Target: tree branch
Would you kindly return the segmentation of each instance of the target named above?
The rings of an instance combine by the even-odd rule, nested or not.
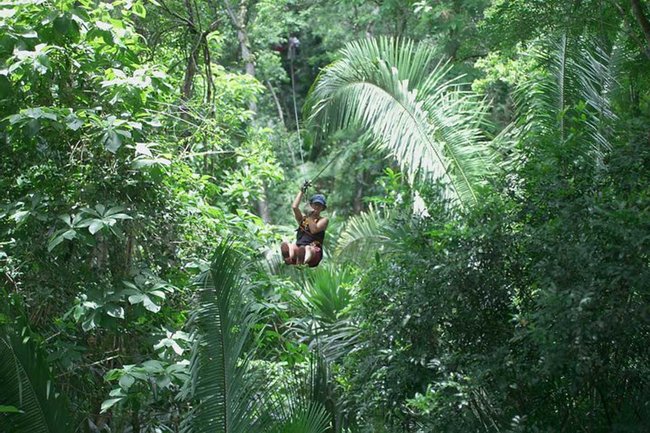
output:
[[[631,26],[628,19],[628,11],[624,10],[622,6],[618,2],[617,0],[611,0],[611,4],[616,8],[623,21],[626,33],[635,41],[641,51],[644,52],[644,50],[650,59],[650,53],[647,53],[647,50],[646,50],[642,40],[638,36],[637,34]]]
[[[187,25],[190,28],[194,31],[197,31],[195,30],[193,22],[189,19],[180,15],[169,8],[164,1],[165,0],[160,0],[159,2],[162,7],[167,13],[176,18]]]
[[[275,103],[277,110],[278,114],[283,125],[284,126],[286,127],[283,112],[278,98],[276,94],[272,85],[269,80],[266,80],[267,87],[269,88],[272,97]]]

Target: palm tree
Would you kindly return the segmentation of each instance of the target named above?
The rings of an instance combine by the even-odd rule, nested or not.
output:
[[[377,39],[371,38],[349,43],[340,51],[341,58],[324,69],[312,87],[306,105],[307,114],[313,124],[318,124],[327,132],[353,127],[362,129],[373,138],[374,146],[390,153],[398,162],[410,180],[442,181],[446,186],[446,190],[454,201],[466,206],[477,201],[477,189],[494,170],[494,157],[482,135],[480,127],[484,123],[485,105],[475,94],[464,90],[463,84],[457,79],[448,79],[450,65],[434,61],[433,50],[427,44],[385,37]]]
[[[528,75],[528,79],[519,83],[515,90],[514,97],[519,110],[515,135],[515,140],[519,142],[521,147],[538,144],[541,140],[549,140],[562,145],[572,139],[579,154],[601,165],[603,156],[611,147],[610,141],[613,135],[612,127],[616,120],[616,116],[613,111],[610,98],[618,85],[616,77],[620,63],[624,57],[624,53],[619,47],[607,50],[594,41],[586,39],[571,39],[564,35],[559,38],[540,41],[530,49],[529,56],[538,68]]]
[[[352,217],[347,221],[336,242],[335,256],[346,261],[351,261],[360,265],[366,263],[376,252],[386,253],[403,252],[405,248],[398,241],[406,236],[407,229],[394,223],[394,218],[390,211],[376,209],[372,205],[368,210]]]
[[[557,40],[539,41],[529,52],[538,68],[516,87],[514,96],[518,108],[517,119],[488,145],[481,137],[480,129],[484,108],[474,95],[464,92],[456,80],[444,80],[450,68],[440,63],[434,65],[431,51],[426,45],[386,38],[364,40],[348,44],[341,52],[341,58],[323,70],[312,89],[306,106],[312,122],[321,124],[325,131],[350,127],[360,127],[373,137],[377,146],[392,153],[412,180],[429,173],[429,178],[440,176],[446,179],[451,194],[462,203],[471,203],[477,200],[476,187],[494,171],[495,165],[490,149],[509,142],[509,146],[523,148],[538,147],[543,140],[564,142],[569,139],[577,141],[580,154],[601,165],[604,153],[609,149],[615,117],[609,99],[617,86],[616,73],[624,54],[619,47],[608,51],[589,39],[571,41],[565,36]],[[403,238],[402,225],[393,223],[391,214],[371,209],[350,219],[336,242],[336,256],[366,263],[371,251],[400,252],[399,238]],[[582,110],[573,119],[566,113],[575,106]]]
[[[69,433],[73,431],[69,424],[70,412],[63,397],[55,391],[46,353],[34,343],[33,337],[26,326],[11,323],[0,326],[0,396],[0,431],[16,433]]]
[[[195,329],[192,356],[190,363],[191,379],[178,397],[191,402],[192,409],[183,422],[182,431],[194,433],[250,433],[285,432],[324,433],[328,426],[328,417],[322,405],[301,397],[307,393],[296,390],[285,395],[274,392],[272,377],[259,381],[259,375],[253,374],[251,363],[254,357],[256,336],[251,332],[260,319],[258,311],[251,299],[248,286],[241,277],[242,265],[241,255],[234,250],[231,243],[225,242],[218,246],[209,269],[201,273],[195,280],[196,308],[192,311],[191,322]]]

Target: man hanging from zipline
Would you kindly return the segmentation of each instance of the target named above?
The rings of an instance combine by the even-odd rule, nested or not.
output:
[[[286,242],[281,243],[281,253],[286,264],[295,265],[301,265],[305,264],[310,267],[314,267],[318,265],[322,258],[322,248],[326,229],[328,225],[328,218],[320,216],[320,213],[326,209],[326,200],[324,195],[320,194],[315,194],[310,198],[309,203],[312,210],[308,215],[304,216],[300,210],[300,203],[310,184],[309,180],[305,182],[292,203],[292,208],[295,218],[299,225],[297,232],[297,239],[295,244]]]

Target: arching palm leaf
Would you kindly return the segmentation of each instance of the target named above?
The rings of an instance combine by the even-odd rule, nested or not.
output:
[[[294,301],[294,306],[302,312],[301,316],[290,321],[290,332],[295,333],[298,339],[309,344],[312,350],[330,361],[337,359],[354,348],[358,341],[360,331],[358,326],[349,319],[349,308],[354,296],[357,277],[349,269],[339,265],[331,264],[322,266],[298,279],[296,295]]]
[[[322,405],[315,403],[309,402],[305,400],[292,404],[288,407],[276,406],[279,410],[276,414],[281,417],[266,433],[325,433],[329,425],[329,418],[326,410]]]
[[[329,425],[327,412],[321,406],[304,397],[310,393],[287,389],[288,393],[280,394],[275,392],[273,379],[253,374],[250,364],[254,354],[255,341],[251,333],[259,318],[246,285],[241,278],[242,263],[241,257],[229,243],[221,243],[214,255],[210,269],[201,273],[195,280],[196,307],[190,320],[195,328],[195,340],[190,367],[191,379],[181,394],[180,398],[192,401],[194,407],[183,423],[182,431],[190,433],[244,433],[280,432],[323,433]]]
[[[568,139],[580,140],[583,153],[600,162],[604,152],[610,149],[611,125],[616,119],[610,104],[610,95],[617,85],[616,73],[621,56],[619,49],[608,52],[591,41],[573,41],[564,36],[558,40],[540,41],[531,51],[531,55],[541,69],[519,84],[515,92],[515,99],[520,111],[520,140],[536,142],[542,137],[555,138],[562,144]],[[573,134],[572,130],[582,132],[578,135]],[[575,127],[575,122],[579,122],[579,127]]]
[[[349,307],[349,304],[353,295],[352,288],[356,280],[348,268],[334,266],[330,264],[320,266],[312,272],[305,278],[304,289],[304,294],[308,303],[311,307],[314,315],[324,322],[335,322],[338,318],[339,314]]]
[[[340,258],[358,263],[362,263],[368,260],[376,253],[398,252],[402,246],[398,240],[408,235],[402,231],[399,225],[395,224],[390,213],[380,211],[371,207],[368,211],[351,217],[340,234],[336,243],[336,256]]]
[[[62,397],[56,393],[45,354],[31,340],[25,327],[21,333],[6,325],[0,334],[0,405],[17,409],[15,413],[0,413],[0,431],[18,433],[67,433],[72,432],[69,423],[69,413],[66,409]]]
[[[270,397],[266,398],[268,411],[276,421],[265,433],[325,433],[330,425],[330,415],[325,407],[326,402],[321,398],[329,384],[314,380],[322,374],[323,363],[317,363],[313,362],[316,357],[311,355],[312,361],[307,375],[294,375],[288,379],[284,378],[273,384],[274,391]]]
[[[350,127],[360,127],[371,134],[376,146],[387,151],[395,158],[411,180],[441,180],[447,185],[450,196],[465,205],[477,201],[476,188],[492,170],[492,154],[484,142],[479,128],[485,113],[484,105],[475,95],[462,91],[462,86],[455,80],[446,79],[450,68],[442,63],[434,64],[431,47],[407,41],[386,38],[362,40],[350,43],[341,51],[341,59],[328,66],[319,76],[310,93],[306,106],[311,121],[322,126],[327,132]]]
[[[195,281],[197,306],[191,319],[196,329],[195,342],[191,363],[191,380],[184,396],[190,396],[197,404],[184,423],[184,431],[195,433],[244,433],[261,430],[259,423],[260,406],[254,395],[258,388],[247,380],[247,367],[252,354],[243,350],[249,340],[251,329],[257,318],[247,298],[247,290],[240,280],[241,258],[226,242],[218,247],[209,270],[201,273]]]

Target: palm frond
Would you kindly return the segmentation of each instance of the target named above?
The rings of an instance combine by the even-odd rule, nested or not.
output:
[[[614,49],[608,52],[592,40],[569,40],[565,35],[558,40],[541,41],[531,49],[531,56],[541,68],[528,79],[520,84],[515,91],[515,101],[521,112],[521,136],[523,140],[536,141],[543,137],[550,138],[554,137],[562,143],[569,139],[578,140],[585,155],[589,155],[598,162],[602,160],[602,154],[611,148],[612,125],[616,118],[611,106],[610,95],[617,85],[616,74],[620,57],[618,50]]]
[[[581,54],[576,62],[576,78],[579,83],[580,98],[590,107],[588,121],[584,124],[588,128],[587,135],[592,143],[591,147],[598,160],[602,159],[602,154],[611,149],[612,124],[617,118],[613,111],[610,99],[613,91],[618,85],[616,77],[620,60],[619,50],[614,49],[610,52],[606,52],[601,46],[591,43],[580,48]]]
[[[267,411],[275,421],[264,433],[322,433],[328,430],[330,423],[330,414],[326,407],[327,402],[322,399],[325,383],[313,379],[322,376],[322,368],[324,364],[320,362],[314,362],[316,356],[312,354],[308,372],[294,373],[273,383],[274,392],[265,397]]]
[[[20,332],[9,325],[3,327],[0,337],[0,382],[2,390],[0,394],[0,405],[16,407],[19,412],[13,413],[0,413],[0,431],[18,433],[67,433],[73,431],[69,424],[70,416],[62,396],[55,391],[45,353],[34,344],[27,329],[23,327]]]
[[[359,327],[350,320],[349,309],[355,294],[355,288],[357,277],[349,268],[334,264],[321,265],[318,269],[300,277],[296,283],[297,289],[294,294],[293,305],[298,311],[302,311],[301,317],[294,318],[288,322],[289,327],[287,331],[294,334],[297,339],[309,345],[311,351],[320,355],[329,361],[338,359],[345,354],[353,350],[359,339]]]
[[[357,350],[361,341],[361,330],[358,324],[351,321],[347,316],[332,323],[328,323],[318,324],[311,329],[313,333],[310,342],[310,349],[319,352],[324,359],[330,362],[334,362],[351,353]]]
[[[442,63],[435,64],[430,46],[389,38],[363,40],[350,43],[341,51],[341,58],[323,70],[312,88],[306,105],[311,122],[319,125],[328,132],[351,127],[361,128],[372,135],[376,146],[386,151],[397,160],[411,182],[419,180],[439,180],[446,184],[452,197],[462,204],[477,202],[476,189],[493,170],[493,155],[482,137],[480,126],[484,122],[485,104],[473,94],[463,91],[457,79],[447,79],[451,67]]]
[[[329,424],[329,417],[327,412],[323,406],[317,403],[307,403],[307,404],[295,406],[287,413],[283,416],[281,420],[275,423],[268,433],[324,433],[328,430]]]
[[[191,380],[183,396],[190,396],[196,404],[191,413],[184,422],[182,431],[196,433],[242,433],[260,430],[260,404],[254,394],[259,388],[248,380],[247,370],[252,354],[244,350],[251,337],[251,330],[258,318],[247,297],[247,290],[240,278],[241,258],[229,243],[221,243],[214,255],[210,269],[201,273],[195,280],[196,307],[191,316],[191,321],[195,328],[195,340],[191,362]]]
[[[352,261],[356,263],[362,263],[370,258],[376,253],[383,253],[389,251],[395,251],[397,248],[396,241],[398,237],[391,221],[391,215],[387,212],[383,212],[370,207],[369,211],[351,217],[340,234],[336,243],[335,255],[340,258]]]
[[[355,283],[356,279],[348,267],[341,267],[328,264],[320,266],[308,275],[304,282],[304,295],[314,315],[321,321],[332,323],[338,319],[339,314],[348,308],[353,295],[352,291]]]

